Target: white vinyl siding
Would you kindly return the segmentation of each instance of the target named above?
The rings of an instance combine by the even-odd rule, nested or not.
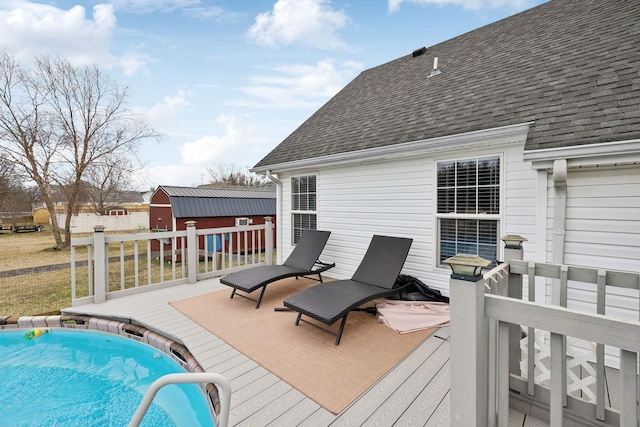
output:
[[[450,269],[437,267],[436,198],[435,192],[436,182],[435,169],[437,161],[452,159],[448,156],[435,158],[425,156],[322,169],[318,171],[307,171],[281,175],[283,201],[282,230],[291,230],[290,208],[291,204],[290,177],[316,173],[317,179],[317,229],[331,231],[331,236],[320,258],[325,262],[335,262],[337,266],[327,273],[331,277],[339,279],[351,277],[360,262],[373,235],[378,234],[414,238],[413,243],[403,271],[448,294]],[[535,203],[536,173],[530,167],[522,164],[522,143],[512,143],[507,146],[492,148],[491,153],[481,150],[469,150],[464,156],[484,157],[488,154],[501,154],[503,173],[501,195],[502,211],[500,224],[507,224],[509,228],[500,227],[499,233],[519,234],[529,239],[528,245],[535,241]],[[282,243],[283,259],[287,257],[292,248],[290,235],[285,232]],[[518,195],[514,204],[505,203],[505,194]]]
[[[564,263],[613,270],[640,272],[640,168],[636,166],[569,169],[567,179],[567,218],[565,226],[565,248]],[[635,320],[639,319],[638,290],[613,289],[606,297],[606,310],[608,315]],[[594,313],[595,307],[595,291],[593,287],[570,283],[568,293],[569,307]],[[550,242],[553,234],[553,195],[552,182],[550,178],[548,230]]]

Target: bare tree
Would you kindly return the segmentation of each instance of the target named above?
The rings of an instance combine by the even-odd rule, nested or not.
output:
[[[111,208],[121,205],[133,189],[130,187],[131,177],[136,173],[136,169],[128,157],[107,156],[101,160],[91,165],[87,170],[85,174],[85,185],[83,196],[86,204],[91,207],[92,211],[98,214],[103,215]]]
[[[4,213],[4,221],[13,221],[18,219],[21,213],[27,212],[31,211],[32,204],[35,200],[35,192],[31,189],[25,187],[22,181],[22,177],[17,173],[13,164],[10,160],[4,157],[0,156],[0,212]]]
[[[0,140],[3,153],[22,169],[37,186],[50,214],[55,241],[58,248],[66,248],[70,242],[70,229],[71,215],[81,201],[83,182],[87,170],[106,158],[135,158],[138,143],[145,138],[158,136],[150,127],[145,119],[132,113],[126,106],[127,89],[121,87],[96,66],[73,67],[66,59],[38,56],[32,67],[28,68],[16,61],[14,56],[6,52],[0,52]],[[52,192],[54,186],[62,190],[67,208],[65,222],[62,226],[57,220]]]
[[[249,172],[248,168],[230,164],[219,164],[206,169],[210,176],[210,181],[209,185],[240,186],[248,187],[253,186],[264,186],[266,183],[262,178],[254,173]]]

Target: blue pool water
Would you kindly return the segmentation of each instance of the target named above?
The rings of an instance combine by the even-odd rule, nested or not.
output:
[[[148,345],[108,333],[59,329],[54,329],[34,339],[26,340],[24,336],[26,330],[0,332],[0,423],[3,427],[34,426],[127,426],[149,385],[160,376],[170,373],[185,373],[184,369],[163,352]],[[170,427],[213,426],[209,408],[203,394],[195,384],[164,386],[156,396],[141,425],[147,427]]]

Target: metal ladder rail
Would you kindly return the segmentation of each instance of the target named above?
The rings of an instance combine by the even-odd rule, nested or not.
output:
[[[221,393],[220,400],[220,413],[215,427],[227,427],[229,418],[231,395],[231,386],[227,379],[220,374],[203,372],[204,373],[187,373],[167,374],[157,379],[150,385],[132,418],[128,426],[131,427],[138,427],[140,424],[158,391],[165,385],[173,384],[196,383],[214,383]]]

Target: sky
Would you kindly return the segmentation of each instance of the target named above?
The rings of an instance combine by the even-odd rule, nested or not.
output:
[[[155,131],[162,135],[161,140],[140,141],[139,155],[144,167],[130,185],[141,192],[161,185],[196,186],[210,182],[209,169],[223,168],[250,169],[334,95],[363,71],[406,55],[423,46],[428,47],[540,4],[543,0],[176,0],[49,1],[0,0],[0,46],[25,61],[37,54],[61,55],[75,65],[96,64],[119,84],[128,87],[128,109],[145,116]]]

